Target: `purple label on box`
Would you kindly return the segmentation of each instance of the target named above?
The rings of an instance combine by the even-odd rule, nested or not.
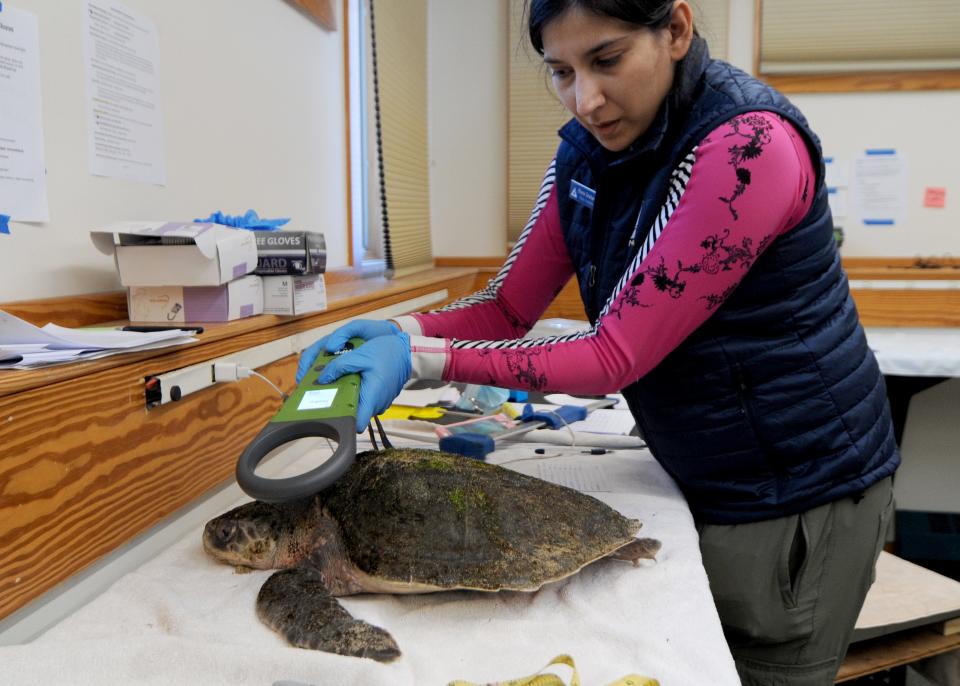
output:
[[[254,308],[253,304],[249,304],[241,306],[240,311],[240,317],[251,317],[254,313]]]
[[[248,273],[247,264],[243,262],[233,266],[232,271],[233,279],[237,279],[247,274]]]
[[[229,312],[228,303],[228,291],[226,286],[212,286],[208,287],[192,287],[184,289],[184,322],[223,321],[227,321]]]

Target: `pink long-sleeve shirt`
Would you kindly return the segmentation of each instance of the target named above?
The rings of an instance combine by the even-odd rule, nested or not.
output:
[[[547,172],[532,216],[498,275],[483,290],[436,311],[401,317],[395,321],[411,335],[414,376],[522,389],[589,394],[613,393],[641,378],[709,318],[737,286],[760,254],[781,234],[796,226],[810,208],[816,175],[805,142],[791,124],[772,112],[751,112],[736,116],[707,135],[671,174],[672,194],[590,330],[573,335],[528,340],[522,338],[574,273],[560,224],[552,164]]]

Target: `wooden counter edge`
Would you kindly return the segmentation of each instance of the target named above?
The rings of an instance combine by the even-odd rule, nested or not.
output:
[[[195,348],[258,331],[281,329],[288,335],[354,316],[383,305],[447,288],[449,300],[468,294],[475,288],[477,269],[470,267],[439,267],[393,279],[378,277],[360,277],[348,269],[327,273],[328,306],[325,310],[300,316],[260,315],[223,323],[203,323],[204,333],[197,335],[198,341],[184,346],[118,354],[99,359],[25,370],[0,370],[0,397],[48,384],[68,380],[107,369],[173,355],[184,358],[184,365],[193,363],[186,359],[201,358]],[[127,323],[124,293],[103,293],[0,304],[0,309],[38,325],[52,322],[65,326],[120,326]],[[226,354],[239,347],[222,345]]]

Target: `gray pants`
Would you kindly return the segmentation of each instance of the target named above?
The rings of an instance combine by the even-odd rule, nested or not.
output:
[[[859,501],[849,497],[796,515],[741,525],[698,525],[702,557],[723,628],[744,686],[824,686],[832,684],[845,654],[863,601],[875,575],[875,562],[882,548],[893,509],[892,476],[870,487]]]

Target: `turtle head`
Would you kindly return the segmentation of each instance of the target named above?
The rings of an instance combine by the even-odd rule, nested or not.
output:
[[[209,521],[206,525],[203,536],[204,549],[217,560],[229,564],[259,569],[270,569],[288,567],[296,564],[302,556],[296,552],[303,547],[298,543],[309,503],[267,503],[255,501],[238,507]]]

